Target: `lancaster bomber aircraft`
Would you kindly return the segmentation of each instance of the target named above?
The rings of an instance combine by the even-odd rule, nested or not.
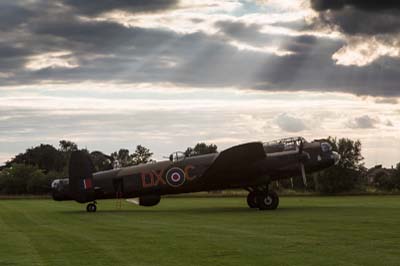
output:
[[[229,148],[219,153],[195,156],[186,156],[179,151],[170,156],[170,160],[99,172],[94,172],[94,167],[89,155],[81,151],[72,152],[69,167],[69,178],[56,180],[52,182],[53,198],[58,201],[74,200],[80,203],[89,203],[86,208],[88,212],[96,212],[96,200],[116,198],[139,198],[138,204],[142,206],[153,206],[158,204],[162,195],[240,188],[246,189],[249,193],[247,197],[248,207],[263,210],[275,210],[279,204],[279,198],[276,193],[268,188],[271,182],[282,179],[301,176],[306,186],[306,174],[327,168],[337,163],[341,157],[333,149],[327,141],[318,141],[308,142],[302,137],[297,138],[288,138],[266,143],[258,142],[247,143]]]

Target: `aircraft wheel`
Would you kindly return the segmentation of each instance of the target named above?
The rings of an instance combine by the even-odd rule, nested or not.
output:
[[[258,206],[256,199],[256,195],[257,196],[255,192],[250,192],[247,197],[247,203],[250,208],[257,208]]]
[[[88,204],[86,208],[87,212],[96,212],[97,208],[97,206],[93,203],[89,203],[91,204]]]
[[[279,204],[279,197],[275,191],[267,191],[269,192],[265,194],[261,194],[257,196],[257,200],[258,208],[261,210],[276,210]]]

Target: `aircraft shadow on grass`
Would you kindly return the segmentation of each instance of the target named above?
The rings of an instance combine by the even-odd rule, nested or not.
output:
[[[238,206],[239,207],[218,207],[196,208],[189,208],[159,209],[155,208],[151,209],[110,209],[100,210],[99,213],[106,214],[119,214],[134,215],[138,214],[143,215],[151,215],[158,214],[162,215],[173,214],[237,214],[248,214],[263,215],[266,213],[255,210]],[[280,208],[274,213],[278,215],[280,214],[293,213],[313,212],[320,213],[330,213],[335,210],[336,211],[342,210],[349,211],[353,209],[359,210],[360,206],[286,206]],[[63,210],[59,213],[68,214],[86,214],[86,211],[82,210]]]
[[[145,214],[143,215],[150,214],[172,214],[170,213],[178,214],[213,214],[217,213],[221,214],[226,213],[245,213],[256,212],[247,208],[239,207],[211,207],[207,208],[192,208],[170,209],[162,209],[164,210],[156,209],[108,209],[99,211],[99,213],[110,214]],[[83,210],[64,210],[59,213],[83,214],[87,212]]]

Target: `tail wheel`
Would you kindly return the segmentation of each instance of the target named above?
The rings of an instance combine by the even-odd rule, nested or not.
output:
[[[261,210],[276,210],[279,204],[279,197],[275,191],[269,191],[266,193],[261,193],[257,195],[256,199],[258,207]]]
[[[257,208],[258,206],[256,198],[257,194],[254,192],[250,192],[247,197],[247,203],[250,208]]]
[[[88,204],[86,208],[87,212],[96,212],[97,208],[97,206],[93,203],[89,203],[91,204]]]

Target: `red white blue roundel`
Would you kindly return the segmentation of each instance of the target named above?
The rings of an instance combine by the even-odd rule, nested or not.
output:
[[[166,176],[166,180],[169,185],[173,187],[177,187],[182,185],[185,181],[185,174],[183,170],[179,168],[175,167],[168,170]]]

